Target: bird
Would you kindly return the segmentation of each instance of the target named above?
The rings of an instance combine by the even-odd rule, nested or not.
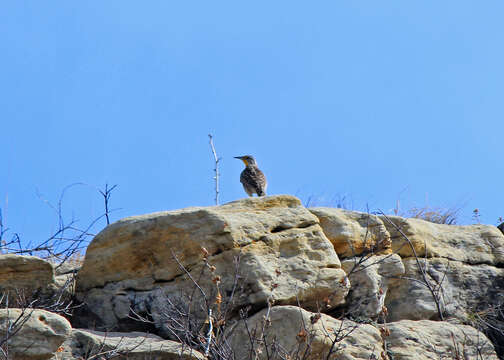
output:
[[[242,172],[240,176],[240,180],[246,193],[251,197],[252,197],[255,192],[258,196],[265,196],[266,194],[267,183],[266,178],[262,171],[258,167],[257,163],[254,157],[250,155],[245,155],[243,156],[239,156],[234,158],[242,160],[246,167]]]

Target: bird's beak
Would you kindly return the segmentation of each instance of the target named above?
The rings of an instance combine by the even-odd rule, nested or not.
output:
[[[236,157],[234,158],[242,160],[246,167],[247,165],[248,167],[248,163],[243,156],[238,156],[240,157]]]

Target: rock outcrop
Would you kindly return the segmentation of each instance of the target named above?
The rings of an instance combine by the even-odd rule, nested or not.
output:
[[[11,309],[0,309],[0,338],[2,342],[2,348],[8,359],[25,360],[41,360],[51,358],[65,340],[71,334],[71,324],[64,318],[56,314],[43,310],[25,309],[24,311],[21,309],[9,308]]]
[[[205,358],[266,359],[456,359],[504,359],[504,235],[496,227],[483,225],[461,226],[435,224],[420,220],[326,208],[305,209],[295,197],[282,195],[238,200],[221,206],[190,208],[126,218],[106,227],[89,245],[82,268],[54,265],[39,258],[0,254],[0,306],[12,307],[11,294],[38,298],[32,305],[56,310],[69,305],[71,287],[66,286],[77,270],[76,297],[81,303],[71,318],[74,329],[61,316],[42,310],[0,309],[0,335],[5,335],[10,324],[24,319],[17,334],[1,345],[15,359],[42,359],[61,360],[121,356],[130,359],[201,359]]]
[[[410,239],[418,257],[443,258],[473,264],[504,265],[504,236],[496,227],[487,225],[476,225],[466,226],[437,224],[419,219],[393,216],[382,217],[383,221],[390,234],[392,242],[392,248],[394,252],[405,258],[414,256],[413,251],[398,229]]]
[[[77,284],[78,296],[95,316],[91,321],[100,321],[105,328],[129,329],[120,323],[127,320],[131,307],[139,312],[147,311],[156,319],[162,311],[156,299],[162,298],[160,292],[173,299],[174,295],[184,293],[179,300],[183,302],[194,285],[190,277],[197,279],[200,287],[207,294],[216,293],[216,278],[218,278],[220,294],[231,294],[235,285],[235,275],[239,270],[242,286],[234,301],[234,308],[250,305],[255,308],[265,307],[268,301],[278,304],[299,304],[308,309],[315,309],[323,302],[327,310],[343,302],[350,286],[334,248],[324,234],[316,217],[303,207],[298,199],[290,196],[270,196],[272,197],[244,199],[216,207],[192,208],[127,218],[112,224],[95,237],[87,250],[84,264],[78,275]],[[197,290],[194,308],[198,311],[204,306],[205,300]],[[211,273],[202,277],[201,273],[211,266]],[[239,258],[239,265],[235,265],[235,258]],[[204,318],[207,314],[203,312],[198,315]]]
[[[414,255],[416,253],[420,261],[420,267],[425,270],[426,278],[435,294],[439,297],[440,308],[444,318],[454,318],[467,323],[478,323],[491,338],[499,352],[504,356],[504,324],[504,319],[495,314],[504,307],[504,281],[503,277],[504,239],[502,232],[494,226],[482,225],[461,226],[437,224],[419,219],[390,216],[376,216],[339,209],[316,208],[310,210],[320,218],[322,228],[335,247],[339,256],[344,258],[342,265],[349,276],[352,287],[347,300],[346,313],[354,317],[377,317],[383,302],[388,321],[432,319],[439,319],[439,313],[433,295],[426,285]],[[380,248],[374,244],[391,244],[391,251],[400,256],[405,273],[401,276],[399,272],[380,275],[376,266],[363,266],[362,271],[350,272],[356,263],[364,261],[369,264]]]

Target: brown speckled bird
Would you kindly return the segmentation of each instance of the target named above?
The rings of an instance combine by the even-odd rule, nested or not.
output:
[[[246,193],[251,197],[255,193],[259,196],[265,196],[266,194],[267,183],[266,178],[262,171],[258,168],[257,163],[253,156],[247,155],[244,156],[234,157],[243,161],[246,167],[242,172],[240,176],[240,181],[242,184]]]

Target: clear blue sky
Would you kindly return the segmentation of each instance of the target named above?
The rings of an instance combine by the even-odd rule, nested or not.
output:
[[[0,110],[1,134],[0,203],[6,224],[26,241],[42,241],[55,227],[57,219],[36,193],[54,203],[65,186],[79,181],[90,185],[71,188],[64,199],[65,216],[75,215],[82,225],[102,213],[101,199],[93,187],[119,184],[112,196],[112,207],[123,209],[112,214],[112,219],[156,211],[213,204],[213,162],[206,135],[212,132],[221,161],[221,200],[225,202],[245,197],[238,177],[243,165],[232,156],[254,154],[269,180],[269,194],[293,194],[305,201],[312,195],[319,204],[334,204],[336,198],[347,197],[348,207],[391,210],[399,199],[402,211],[414,206],[463,206],[460,222],[471,223],[472,209],[479,208],[483,223],[495,224],[499,216],[504,216],[502,186],[504,173],[502,147],[504,104],[504,1],[257,1],[253,2],[209,1],[19,1],[10,0],[0,3]]]

